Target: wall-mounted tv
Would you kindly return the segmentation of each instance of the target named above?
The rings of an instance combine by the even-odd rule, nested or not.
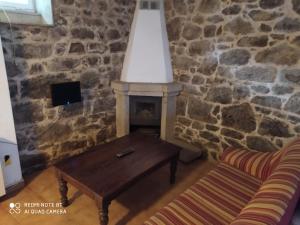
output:
[[[52,104],[53,106],[66,105],[77,102],[81,102],[81,93],[80,82],[78,81],[74,81],[76,82],[69,82],[53,84],[51,86]]]

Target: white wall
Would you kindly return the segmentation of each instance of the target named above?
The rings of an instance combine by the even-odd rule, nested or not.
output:
[[[164,8],[164,1],[160,0],[160,10],[141,10],[139,5],[140,1],[138,0],[130,33],[129,41],[122,70],[121,81],[128,82],[157,83],[168,83],[173,82],[173,76],[170,53],[165,21]]]
[[[0,160],[2,165],[3,171],[4,181],[0,178],[0,187],[4,183],[6,188],[22,181],[22,177],[20,164],[17,143],[14,122],[11,104],[8,82],[3,53],[2,48],[1,37],[0,40],[0,101],[1,105],[0,112]],[[5,165],[4,160],[4,155],[9,155],[11,163],[10,165]]]
[[[1,160],[0,163],[0,196],[1,196],[5,195],[6,191],[5,190],[4,178],[2,169]]]

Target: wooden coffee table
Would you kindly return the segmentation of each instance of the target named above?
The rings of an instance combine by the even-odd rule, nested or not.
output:
[[[99,210],[100,222],[101,225],[108,225],[108,208],[112,200],[127,189],[132,186],[135,182],[159,168],[167,163],[170,163],[170,182],[172,185],[175,181],[175,176],[180,148],[174,145],[150,136],[144,136],[140,134],[131,134],[109,143],[93,147],[85,153],[62,161],[55,165],[56,173],[58,179],[62,205],[65,207],[68,206],[67,190],[68,192],[67,182],[73,185],[79,190],[95,200]],[[134,152],[121,158],[116,157],[116,153],[128,148],[133,148]]]

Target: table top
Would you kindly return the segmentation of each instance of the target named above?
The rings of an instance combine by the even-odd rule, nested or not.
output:
[[[63,160],[55,165],[55,167],[59,173],[63,175],[66,180],[92,197],[96,194],[98,197],[110,199],[114,198],[140,178],[144,176],[168,162],[173,158],[177,156],[181,148],[154,137],[137,134],[130,134],[130,135],[117,139],[109,143],[92,147],[87,152],[71,158]],[[134,149],[134,152],[121,158],[117,158],[116,154],[129,147]]]

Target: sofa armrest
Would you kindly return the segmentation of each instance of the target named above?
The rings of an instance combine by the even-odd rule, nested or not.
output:
[[[221,161],[245,172],[249,174],[262,180],[264,180],[268,177],[269,173],[269,166],[272,160],[272,157],[274,153],[270,152],[262,152],[246,150],[247,149],[233,148],[232,147],[224,150],[223,154],[221,156]]]
[[[294,155],[275,171],[262,185],[249,203],[242,209],[240,213],[230,225],[255,225],[259,224],[264,225],[274,224],[279,225],[289,225],[294,213],[300,194],[300,168],[298,164],[300,154]],[[297,157],[297,160],[293,159]]]

